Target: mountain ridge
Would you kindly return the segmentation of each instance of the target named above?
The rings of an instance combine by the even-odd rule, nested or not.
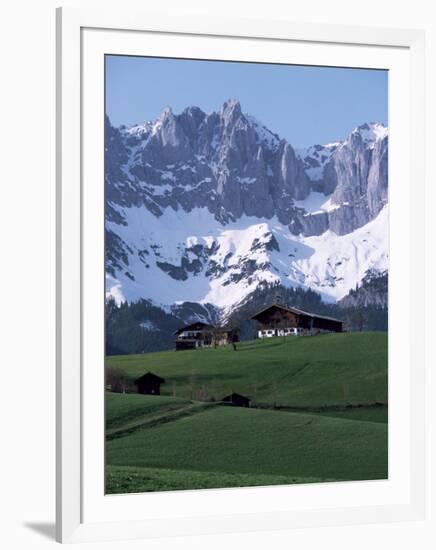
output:
[[[370,221],[387,202],[387,129],[380,124],[364,124],[354,129],[346,139],[338,143],[328,160],[318,171],[317,177],[313,178],[317,152],[302,157],[301,150],[296,150],[286,141],[270,131],[253,116],[242,113],[240,104],[235,100],[228,100],[219,111],[207,114],[197,107],[188,107],[178,116],[168,106],[155,121],[120,130],[112,127],[106,117],[106,132],[111,136],[107,142],[107,152],[120,160],[116,171],[112,163],[108,163],[107,177],[115,187],[118,182],[124,189],[110,189],[108,195],[114,197],[116,203],[137,204],[142,201],[156,214],[168,206],[188,210],[194,207],[206,207],[216,218],[224,223],[237,219],[243,215],[271,218],[276,215],[281,223],[287,225],[293,234],[319,235],[329,228],[340,234],[345,234]],[[324,212],[312,214],[296,206],[294,201],[304,200],[314,191],[329,196],[336,207]],[[372,128],[384,128],[385,132],[380,139],[369,139]]]
[[[368,271],[385,272],[388,266],[387,233],[387,185],[388,129],[379,123],[365,123],[353,130],[345,140],[304,149],[295,149],[251,115],[244,114],[238,100],[228,100],[219,111],[207,114],[193,105],[177,115],[168,106],[155,121],[129,127],[113,128],[107,116],[105,121],[106,257],[107,293],[119,302],[147,298],[164,307],[187,301],[211,304],[226,312],[260,285],[279,282],[289,287],[298,286],[315,290],[327,301],[336,301],[342,298],[363,279]]]

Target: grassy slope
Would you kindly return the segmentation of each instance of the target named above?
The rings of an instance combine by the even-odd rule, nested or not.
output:
[[[199,472],[187,470],[183,470],[129,467],[123,466],[107,466],[107,475],[106,493],[112,494],[118,493],[185,490],[216,488],[279,485],[284,485],[300,483],[311,483],[325,481],[317,478],[309,478],[245,474],[235,474],[211,472]]]
[[[387,477],[387,424],[327,417],[317,415],[219,406],[215,408],[148,429],[140,429],[127,436],[107,442],[106,451],[108,465],[128,466],[234,474],[282,476],[300,478],[337,479],[378,479]]]
[[[133,422],[139,421],[141,417],[148,418],[154,415],[159,414],[178,409],[183,406],[190,404],[190,401],[184,399],[178,398],[160,396],[156,400],[155,396],[148,396],[137,394],[133,394],[125,395],[106,392],[105,396],[106,424],[106,430],[120,427]]]
[[[112,439],[123,437],[140,429],[147,429],[180,419],[185,416],[190,416],[211,408],[219,406],[219,404],[213,403],[197,402],[166,396],[158,396],[131,394],[124,395],[107,393],[106,396],[106,436],[108,441]],[[116,411],[122,411],[123,414],[116,416]]]
[[[376,402],[387,402],[387,333],[342,333],[300,338],[290,337],[239,343],[237,353],[229,347],[224,348],[177,352],[173,351],[140,355],[107,357],[106,364],[120,368],[134,378],[150,370],[168,380],[162,387],[162,393],[189,399],[198,398],[201,390],[206,393],[208,398],[219,399],[233,391],[248,395],[256,402],[298,406],[313,406],[353,404],[370,404]]]
[[[133,377],[150,370],[168,379],[162,388],[164,396],[121,395],[108,393],[106,400],[107,431],[110,437],[107,442],[107,492],[114,493],[317,482],[329,480],[377,479],[387,477],[387,407],[367,407],[325,411],[320,414],[213,406],[190,401],[206,389],[208,398],[220,399],[231,390],[246,394],[259,403],[314,407],[326,405],[365,404],[387,401],[387,335],[382,333],[329,334],[310,338],[283,338],[239,344],[237,353],[230,348],[186,352],[169,352],[107,358],[107,363],[123,369]]]
[[[388,423],[388,406],[369,406],[367,407],[363,407],[353,408],[335,411],[329,411],[331,410],[317,412],[316,414],[338,418],[344,418],[350,420],[359,420],[373,422]]]

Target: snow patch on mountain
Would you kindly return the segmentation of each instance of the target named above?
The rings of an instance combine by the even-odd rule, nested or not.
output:
[[[333,143],[330,143],[326,145],[321,145],[317,144],[303,149],[296,149],[296,154],[304,163],[305,171],[311,181],[318,181],[322,179],[325,167],[330,160],[333,154],[342,144],[342,142],[337,142]]]
[[[387,244],[387,229],[389,225],[388,212],[388,206],[385,206],[374,220],[351,233],[338,236],[330,230],[319,236],[308,237],[304,239],[305,244],[313,249],[313,253],[310,257],[297,260],[296,265],[305,279],[301,278],[302,285],[317,291],[338,301],[356,286],[356,281],[361,281],[369,271],[376,273],[383,273],[388,269],[389,259]]]
[[[305,210],[307,215],[314,214],[318,214],[324,212],[330,212],[339,208],[340,208],[340,205],[335,204],[332,200],[331,194],[327,196],[320,192],[312,191],[306,199],[299,201],[294,201],[294,205]]]
[[[146,320],[138,324],[142,327],[140,328],[142,328],[147,331],[151,331],[160,330],[159,327],[156,326],[156,324],[149,320]]]

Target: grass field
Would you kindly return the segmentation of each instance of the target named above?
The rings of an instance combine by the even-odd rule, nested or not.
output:
[[[369,333],[351,333],[329,334],[311,337],[281,337],[240,343],[236,352],[230,347],[177,352],[173,351],[137,355],[107,357],[106,364],[119,368],[132,377],[137,377],[150,370],[168,381],[161,388],[162,395],[172,395],[187,399],[197,399],[201,396],[217,400],[234,391],[249,396],[254,402],[298,406],[323,406],[330,405],[387,403],[387,334],[379,332]]]
[[[324,479],[280,476],[241,474],[233,474],[218,472],[199,472],[187,470],[182,470],[117,466],[107,466],[107,494],[121,493],[165,491],[220,488],[261,486],[276,485],[285,485],[301,483],[312,483],[329,481]]]
[[[178,352],[168,352],[107,358],[107,363],[124,371],[133,378],[150,370],[165,378],[161,396],[106,393],[107,438],[106,447],[106,492],[114,493],[264,485],[387,478],[388,468],[387,424],[387,335],[382,333],[348,333],[305,338],[281,338],[239,344],[236,352],[227,348]],[[221,405],[218,401],[231,390],[248,395],[255,406],[248,409]],[[297,407],[298,411],[274,409],[274,406]]]

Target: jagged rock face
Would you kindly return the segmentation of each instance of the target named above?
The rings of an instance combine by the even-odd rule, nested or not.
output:
[[[331,144],[325,146],[317,145],[299,153],[304,161],[306,171],[312,179],[314,190],[331,196],[332,207],[327,213],[327,221],[322,217],[305,213],[299,214],[298,219],[300,226],[296,222],[295,227],[308,235],[320,235],[328,228],[340,235],[347,234],[371,221],[387,203],[388,189],[388,141],[387,130],[382,124],[362,124],[355,129],[345,141]]]
[[[219,111],[207,114],[197,107],[189,107],[177,116],[168,106],[155,121],[130,127],[114,128],[107,117],[105,121],[106,261],[109,294],[119,301],[145,298],[157,301],[172,293],[166,305],[181,302],[203,302],[228,307],[262,284],[278,283],[314,289],[328,299],[341,297],[360,280],[367,269],[386,269],[388,243],[383,240],[388,211],[379,214],[387,202],[388,141],[386,128],[379,124],[365,124],[357,128],[344,141],[297,150],[242,110],[238,101],[228,100]],[[368,223],[375,223],[374,238],[367,240],[365,231]],[[354,253],[356,246],[366,251],[359,255]],[[328,235],[329,243],[324,242],[323,235]],[[328,255],[323,254],[326,249],[333,251]]]
[[[341,235],[360,227],[375,217],[387,201],[387,177],[388,155],[387,130],[381,125],[361,125],[344,141],[325,146],[317,145],[297,154],[291,145],[271,132],[254,118],[243,113],[239,102],[229,99],[218,113],[206,114],[197,107],[189,107],[176,116],[168,106],[156,121],[130,128],[114,129],[106,117],[106,174],[108,202],[127,206],[144,204],[157,216],[167,207],[189,211],[196,207],[205,207],[224,223],[238,219],[243,215],[270,218],[276,215],[281,223],[288,225],[291,232],[308,236],[321,234],[329,229]],[[296,206],[294,201],[303,201],[313,190],[331,198],[333,207],[329,211],[312,213]],[[109,205],[109,215],[116,215]]]
[[[376,143],[373,149],[372,160],[368,176],[367,194],[368,202],[368,209],[372,220],[380,211],[383,206],[388,203],[388,138],[387,136],[380,140]]]
[[[222,221],[237,219],[243,215],[271,218],[276,213],[284,223],[290,223],[293,199],[302,200],[310,193],[311,185],[302,161],[296,155],[291,145],[280,139],[254,119],[242,113],[240,103],[231,99],[224,104],[220,112],[207,115],[196,107],[187,108],[181,115],[175,115],[170,108],[166,108],[157,121],[128,129],[114,129],[107,118],[107,158],[111,159],[107,166],[108,199],[123,205],[134,205],[145,204],[158,215],[160,210],[169,206],[175,209],[180,207],[188,211],[195,207],[205,207]]]
[[[336,177],[336,184],[332,199],[337,204],[345,205],[343,217],[338,217],[339,211],[331,214],[332,229],[339,234],[347,233],[356,227],[362,226],[375,217],[381,209],[387,202],[387,169],[388,165],[387,148],[387,136],[376,142],[372,148],[367,147],[360,133],[352,133],[349,141],[335,153],[331,159]]]
[[[310,214],[298,212],[296,212],[293,219],[289,225],[290,231],[295,235],[301,235],[310,236],[321,235],[330,228],[329,220],[329,216],[327,212],[322,212]]]

